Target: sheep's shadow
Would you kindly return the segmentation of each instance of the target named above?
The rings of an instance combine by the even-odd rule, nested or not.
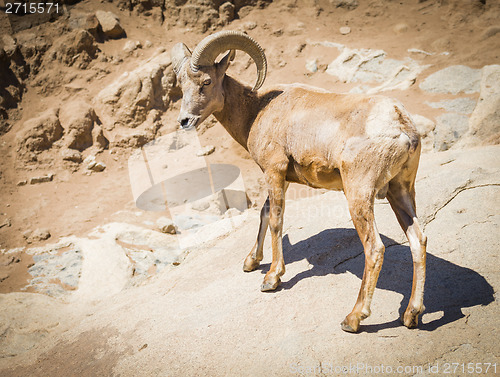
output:
[[[444,312],[443,317],[418,326],[420,330],[432,331],[441,326],[455,321],[463,317],[462,308],[478,305],[487,305],[494,301],[494,290],[484,277],[471,269],[457,265],[427,252],[427,271],[424,304],[426,308],[425,313]],[[339,228],[325,230],[313,236],[292,245],[287,234],[283,239],[283,251],[286,264],[305,259],[311,264],[312,268],[301,272],[282,284],[279,289],[284,290],[290,289],[303,279],[315,276],[324,276],[330,274],[340,274],[348,271],[362,279],[364,267],[364,257],[363,248],[356,231],[352,229]],[[410,247],[399,244],[392,239],[381,235],[383,241],[386,246],[384,262],[377,285],[377,289],[383,289],[400,293],[403,297],[400,304],[399,315],[403,313],[409,301],[411,293],[413,268]],[[363,331],[372,332],[401,325],[398,318],[388,323],[363,326]],[[269,269],[270,264],[260,266],[263,273]],[[353,305],[358,292],[353,293]]]

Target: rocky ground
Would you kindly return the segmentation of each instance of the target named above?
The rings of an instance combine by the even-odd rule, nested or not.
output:
[[[5,375],[339,375],[341,366],[357,366],[361,375],[371,374],[368,367],[390,367],[407,376],[438,374],[466,375],[468,363],[474,363],[474,374],[492,375],[495,370],[486,363],[498,363],[498,290],[500,127],[500,6],[495,1],[320,1],[148,2],[99,2],[91,0],[61,5],[57,15],[0,15],[0,323],[0,374]],[[408,302],[411,285],[411,259],[408,245],[386,201],[376,202],[377,220],[387,251],[372,310],[358,335],[342,333],[339,324],[354,304],[363,270],[363,249],[351,222],[343,194],[292,187],[288,193],[284,243],[287,272],[280,290],[264,295],[258,288],[270,261],[270,245],[266,244],[262,269],[245,275],[241,265],[256,236],[259,208],[266,193],[261,175],[248,154],[211,118],[195,134],[176,130],[181,95],[171,71],[169,49],[180,40],[192,48],[203,36],[220,29],[245,30],[265,48],[269,64],[267,84],[301,82],[331,90],[385,94],[400,99],[412,114],[423,137],[424,151],[417,181],[417,208],[429,240],[425,310],[419,330],[407,330],[396,321]],[[251,83],[256,73],[247,56],[239,53],[229,73]],[[223,195],[217,188],[230,186]]]

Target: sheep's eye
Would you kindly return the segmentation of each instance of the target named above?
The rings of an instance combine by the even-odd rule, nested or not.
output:
[[[210,85],[212,83],[211,79],[206,79],[205,81],[204,79],[203,85],[206,86]]]

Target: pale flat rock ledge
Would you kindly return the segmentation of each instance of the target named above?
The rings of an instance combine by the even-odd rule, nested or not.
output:
[[[386,249],[384,264],[373,300],[371,316],[363,322],[360,334],[343,333],[339,324],[352,308],[360,286],[364,260],[361,244],[351,222],[343,193],[330,192],[288,202],[285,218],[284,248],[287,271],[282,280],[282,288],[273,293],[261,294],[259,287],[270,262],[270,245],[266,242],[262,268],[252,273],[242,273],[242,263],[255,239],[259,212],[249,209],[247,219],[226,237],[213,240],[190,252],[181,264],[160,274],[141,285],[122,290],[101,300],[65,303],[41,294],[17,293],[0,295],[1,349],[11,350],[0,359],[0,376],[109,375],[256,376],[260,375],[289,376],[311,372],[336,375],[335,368],[353,366],[402,368],[402,376],[430,375],[428,368],[447,363],[498,363],[498,340],[500,336],[498,293],[500,286],[499,262],[500,145],[423,155],[416,185],[418,212],[429,241],[425,310],[419,330],[407,330],[397,319],[409,300],[412,269],[411,253],[387,201],[376,201],[376,218]],[[358,369],[359,375],[367,374],[365,369]]]

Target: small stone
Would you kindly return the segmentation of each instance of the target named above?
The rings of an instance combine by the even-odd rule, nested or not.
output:
[[[248,21],[243,24],[244,29],[247,30],[252,30],[256,28],[257,26],[257,24],[256,23],[252,21]]]
[[[349,10],[353,10],[357,8],[359,4],[358,1],[359,0],[331,0],[333,1],[329,1],[336,7],[339,8],[343,8]]]
[[[83,161],[86,166],[86,169],[92,171],[99,172],[103,171],[106,167],[106,165],[102,162],[100,162],[96,161],[96,157],[94,155],[90,155]]]
[[[409,27],[406,23],[399,23],[393,27],[393,30],[395,34],[400,34],[404,33],[408,31]]]
[[[12,219],[8,218],[6,219],[2,222],[0,224],[0,228],[6,227],[10,227],[12,225],[11,220]]]
[[[117,16],[111,12],[102,11],[98,10],[95,14],[98,20],[105,35],[110,38],[120,38],[125,36],[125,32],[120,24]]]
[[[16,52],[17,46],[15,39],[13,38],[9,35],[5,35],[2,37],[3,47],[4,51],[6,52],[8,56],[11,56]]]
[[[273,35],[277,37],[279,37],[283,35],[283,31],[280,27],[280,29],[277,29],[272,32]]]
[[[27,231],[23,233],[23,235],[27,242],[30,243],[42,241],[46,240],[51,237],[50,231],[44,228],[40,228],[33,231]]]
[[[70,149],[64,149],[66,150],[62,150],[61,153],[63,160],[79,163],[81,163],[83,159],[81,154],[78,150]]]
[[[176,234],[177,232],[177,228],[176,226],[170,218],[166,217],[159,217],[156,223],[158,227],[162,233],[172,234]]]
[[[351,28],[347,26],[343,26],[345,27],[341,27],[339,30],[342,35],[346,35],[350,33],[351,32]]]
[[[211,145],[207,145],[207,146],[198,151],[196,154],[198,157],[205,156],[212,154],[215,150],[215,146]]]
[[[55,174],[51,173],[45,176],[36,177],[32,177],[30,180],[30,184],[35,184],[49,182],[53,180],[54,175]]]
[[[191,207],[193,210],[200,211],[200,212],[203,211],[207,210],[210,206],[210,203],[207,201],[200,201],[198,202],[194,202]]]
[[[123,48],[124,51],[129,53],[134,51],[134,50],[142,48],[142,44],[138,41],[134,41],[130,40],[126,42]]]
[[[22,180],[18,182],[17,185],[18,186],[24,186],[29,182],[26,180]]]
[[[318,70],[317,59],[312,59],[314,60],[307,60],[305,66],[307,70],[313,73],[317,72]]]
[[[91,167],[89,167],[89,171],[90,170],[97,172],[103,172],[101,171],[105,170],[106,166],[103,162],[94,162]]]

